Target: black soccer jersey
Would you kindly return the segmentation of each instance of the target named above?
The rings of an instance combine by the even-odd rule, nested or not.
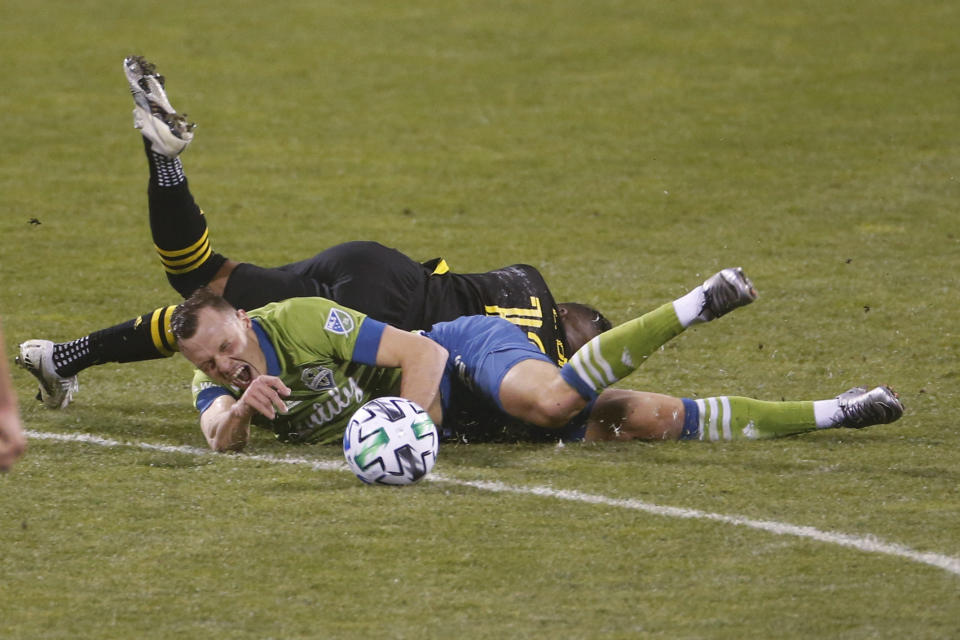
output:
[[[356,241],[334,246],[306,260],[279,267],[283,271],[301,275],[305,284],[302,295],[322,296],[404,330],[428,329],[436,323],[467,315],[498,315],[521,327],[531,341],[560,366],[566,362],[566,341],[560,326],[557,305],[543,278],[535,268],[528,265],[515,265],[484,273],[464,274],[450,272],[441,258],[421,264],[395,250],[374,242]],[[232,276],[225,297],[238,308],[252,309],[274,301],[269,290],[254,291],[242,285],[245,265],[240,265]]]
[[[560,366],[567,361],[565,337],[559,322],[559,314],[556,303],[545,281],[539,272],[531,265],[519,264],[483,273],[463,274],[449,272],[432,274],[427,280],[427,294],[424,306],[425,326],[465,315],[499,315],[522,329],[533,344]],[[436,265],[437,261],[426,263],[427,268]]]

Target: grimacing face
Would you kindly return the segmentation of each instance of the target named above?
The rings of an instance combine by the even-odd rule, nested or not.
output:
[[[245,390],[256,377],[266,373],[266,360],[252,327],[251,319],[241,310],[227,311],[205,308],[198,313],[197,329],[193,337],[179,340],[180,351],[191,363],[219,384]]]

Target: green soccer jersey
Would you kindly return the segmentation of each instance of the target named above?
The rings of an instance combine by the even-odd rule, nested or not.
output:
[[[384,324],[323,298],[294,298],[282,302],[272,303],[249,313],[261,347],[267,359],[267,374],[279,377],[293,392],[285,399],[288,414],[280,414],[272,421],[257,413],[252,424],[272,430],[280,440],[292,442],[327,443],[339,441],[350,418],[361,405],[375,397],[399,394],[401,370],[373,366]],[[195,405],[202,413],[218,396],[227,394],[239,399],[241,392],[238,388],[221,386],[197,369],[192,386]]]

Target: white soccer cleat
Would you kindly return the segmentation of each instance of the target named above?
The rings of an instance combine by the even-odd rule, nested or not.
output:
[[[195,125],[186,123],[185,117],[179,115],[169,116],[166,120],[151,114],[138,106],[133,109],[134,121],[134,127],[140,130],[143,136],[150,140],[152,151],[172,159],[177,157],[189,145],[193,138],[192,130]]]
[[[76,376],[62,377],[54,371],[53,360],[53,342],[48,340],[30,340],[20,345],[20,355],[15,358],[16,364],[30,372],[39,382],[39,391],[38,398],[50,409],[63,409],[71,402],[73,393],[78,390],[78,381]]]
[[[133,111],[134,117],[134,125],[151,143],[152,150],[171,159],[177,157],[192,141],[195,124],[187,121],[186,114],[178,114],[169,101],[165,92],[163,76],[156,74],[156,67],[141,56],[132,56],[125,58],[123,65],[125,74],[136,105]]]
[[[709,321],[720,317],[740,307],[751,303],[757,299],[758,294],[751,280],[746,276],[741,267],[724,269],[707,279],[702,286],[704,294],[704,306],[699,315],[703,321]]]

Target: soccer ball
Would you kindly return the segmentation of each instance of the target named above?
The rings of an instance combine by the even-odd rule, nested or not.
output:
[[[382,397],[366,403],[353,415],[346,428],[343,441],[344,455],[351,470],[366,484],[409,485],[422,479],[434,467],[439,444],[438,434],[435,425],[426,412],[416,403],[401,397]]]

